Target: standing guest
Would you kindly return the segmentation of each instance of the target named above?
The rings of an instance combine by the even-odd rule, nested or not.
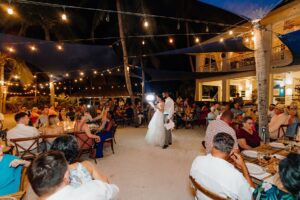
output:
[[[216,116],[220,115],[221,111],[221,108],[219,103],[216,103],[214,106],[215,110],[214,113]]]
[[[285,106],[282,104],[277,104],[274,110],[275,115],[271,118],[271,122],[270,120],[268,127],[269,127],[270,138],[273,139],[277,139],[278,137],[278,131],[281,125],[283,125],[287,123],[288,115],[285,114],[284,110]],[[280,133],[279,137],[283,134],[281,133]]]
[[[274,111],[275,107],[275,104],[270,104],[269,108],[268,109],[268,116],[270,120],[275,114],[275,109]]]
[[[30,115],[30,120],[32,125],[35,126],[37,123],[39,118],[38,109],[37,107],[33,107]]]
[[[234,152],[233,148],[235,143],[234,138],[230,135],[226,133],[221,133],[216,134],[213,139],[213,147],[210,154],[203,156],[199,156],[194,160],[190,171],[190,175],[195,179],[195,181],[208,190],[212,192],[217,195],[226,197],[230,199],[243,200],[252,200],[252,188],[254,185],[249,175],[248,170],[243,159],[240,154]],[[196,192],[197,199],[206,200],[211,200],[207,196],[199,191]],[[234,167],[228,160],[232,160],[237,168],[241,170],[241,172]]]
[[[234,143],[234,149],[237,150],[238,150],[238,145],[235,130],[230,126],[232,122],[233,118],[233,113],[230,111],[226,111],[222,114],[221,119],[212,121],[208,126],[206,131],[205,138],[206,154],[210,153],[213,146],[213,139],[216,134],[220,132],[224,132],[227,133],[232,136],[235,142]]]
[[[119,191],[118,187],[114,185],[110,184],[97,180],[92,180],[88,182],[83,184],[79,187],[75,188],[71,186],[69,182],[70,176],[68,168],[68,164],[62,152],[56,151],[49,151],[49,152],[39,155],[33,162],[28,171],[28,178],[31,185],[36,194],[42,199],[49,200],[64,200],[68,199],[77,200],[111,200],[116,199]]]
[[[71,107],[70,107],[67,113],[66,112],[66,116],[71,120],[69,121],[74,121],[75,119],[75,115],[76,115],[73,108]]]
[[[78,115],[77,113],[76,120],[74,126],[74,132],[83,132],[90,138],[92,138],[96,140],[96,142],[100,142],[100,137],[96,135],[94,135],[92,134],[88,125],[86,122],[86,118],[84,114],[79,113]]]
[[[39,134],[38,130],[34,127],[28,126],[29,118],[27,114],[23,112],[19,113],[18,112],[15,116],[15,120],[17,124],[14,128],[10,129],[7,133],[7,138],[9,142],[12,139],[22,138],[31,137],[35,137],[39,135]],[[32,145],[33,141],[26,141],[18,143],[26,149],[27,149]],[[30,148],[32,149],[36,148],[36,144]]]
[[[103,146],[106,139],[114,137],[113,136],[113,128],[115,124],[111,111],[108,111],[105,118],[102,121],[101,127],[100,127],[98,132],[97,133],[98,137],[100,137],[100,143],[99,141],[96,145],[96,157],[98,158],[102,158],[103,156]]]
[[[244,150],[244,149],[248,150],[259,146],[260,144],[260,138],[257,132],[254,128],[254,122],[251,117],[244,117],[242,121],[243,123],[243,127],[237,130],[237,138],[240,149],[240,150]]]
[[[270,184],[272,183],[264,182],[257,187],[253,193],[254,199],[269,200],[300,200],[300,154],[291,153],[279,163],[279,177],[274,178],[275,182],[277,186]]]
[[[243,106],[244,104],[243,98],[241,97],[239,93],[236,93],[236,96],[233,100],[234,104],[237,103],[240,105],[238,106]]]
[[[38,119],[37,124],[38,122],[37,126],[38,128],[41,127],[46,126],[48,124],[48,120],[49,110],[47,107],[45,107],[42,112]]]
[[[67,121],[68,117],[67,119],[67,113],[65,109],[66,108],[62,108],[59,113],[59,120],[62,121]]]
[[[30,162],[23,160],[19,159],[19,158],[12,155],[7,154],[3,154],[3,146],[0,145],[0,192],[0,196],[2,196],[18,192],[20,184],[22,166],[28,167],[30,164]]]
[[[57,115],[58,116],[57,110],[56,112],[54,105],[53,107],[52,105],[49,109],[49,115]]]

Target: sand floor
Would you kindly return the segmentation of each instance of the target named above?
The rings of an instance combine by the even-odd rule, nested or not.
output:
[[[118,128],[116,135],[117,144],[115,146],[115,154],[113,154],[109,146],[105,146],[104,159],[98,159],[97,167],[105,174],[109,177],[111,183],[117,184],[120,189],[119,200],[190,200],[194,199],[188,176],[192,161],[198,154],[204,154],[204,150],[200,144],[204,136],[204,131],[202,128],[190,129],[178,129],[173,132],[173,145],[164,150],[162,148],[149,146],[145,143],[144,139],[147,129],[145,128],[134,128],[129,127],[125,128]],[[7,118],[5,127],[10,127],[14,125],[11,114]]]

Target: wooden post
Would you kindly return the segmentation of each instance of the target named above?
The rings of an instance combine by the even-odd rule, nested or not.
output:
[[[4,91],[4,68],[5,62],[4,60],[0,60],[0,110],[1,114],[3,111],[3,107]]]
[[[50,104],[51,106],[55,106],[55,89],[53,80],[50,76],[49,80],[50,94]]]
[[[259,126],[259,133],[264,142],[267,143],[269,142],[268,119],[267,111],[268,105],[268,100],[269,78],[269,72],[271,60],[272,40],[272,33],[270,30],[271,27],[268,27],[268,31],[263,27],[261,26],[259,22],[253,22],[254,28],[254,51],[256,66],[257,89],[258,99]]]

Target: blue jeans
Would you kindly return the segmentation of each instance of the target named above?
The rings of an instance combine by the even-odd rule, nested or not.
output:
[[[112,138],[112,131],[108,131],[106,132],[99,132],[96,134],[100,137],[101,141],[98,143],[96,143],[96,158],[102,158],[103,156],[103,146],[106,139],[111,138]]]

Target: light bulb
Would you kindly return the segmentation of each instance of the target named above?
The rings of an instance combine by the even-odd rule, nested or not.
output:
[[[149,23],[146,19],[143,24],[145,28],[148,28],[149,24]]]
[[[200,41],[200,40],[197,36],[195,39],[195,43],[199,43]]]
[[[57,45],[57,49],[60,51],[64,50],[63,49],[62,45]]]
[[[64,12],[61,16],[62,21],[67,21],[67,16]]]
[[[143,39],[142,44],[143,45],[145,45],[145,41]]]
[[[69,77],[69,74],[67,73],[64,75],[67,77]]]
[[[249,38],[245,38],[247,39],[244,41],[249,42]]]
[[[223,42],[225,40],[222,38],[220,38],[220,42]]]
[[[31,51],[36,51],[38,49],[33,45],[31,45],[30,48]]]
[[[169,43],[171,44],[175,43],[174,42],[173,38],[169,38]]]
[[[251,35],[254,35],[254,32],[252,30]]]
[[[80,76],[84,76],[84,72],[80,72]]]
[[[229,35],[232,35],[233,33],[233,31],[229,31]]]
[[[16,50],[12,47],[8,47],[7,49],[10,53],[14,53],[15,51]]]
[[[110,17],[108,12],[106,17],[105,19],[107,23],[108,22],[110,21]]]
[[[97,71],[95,69],[94,74],[97,74]]]
[[[7,13],[10,15],[13,15],[14,13],[14,12],[13,8],[9,6],[7,9]]]
[[[208,33],[209,32],[209,28],[207,24],[206,27],[205,31]]]

